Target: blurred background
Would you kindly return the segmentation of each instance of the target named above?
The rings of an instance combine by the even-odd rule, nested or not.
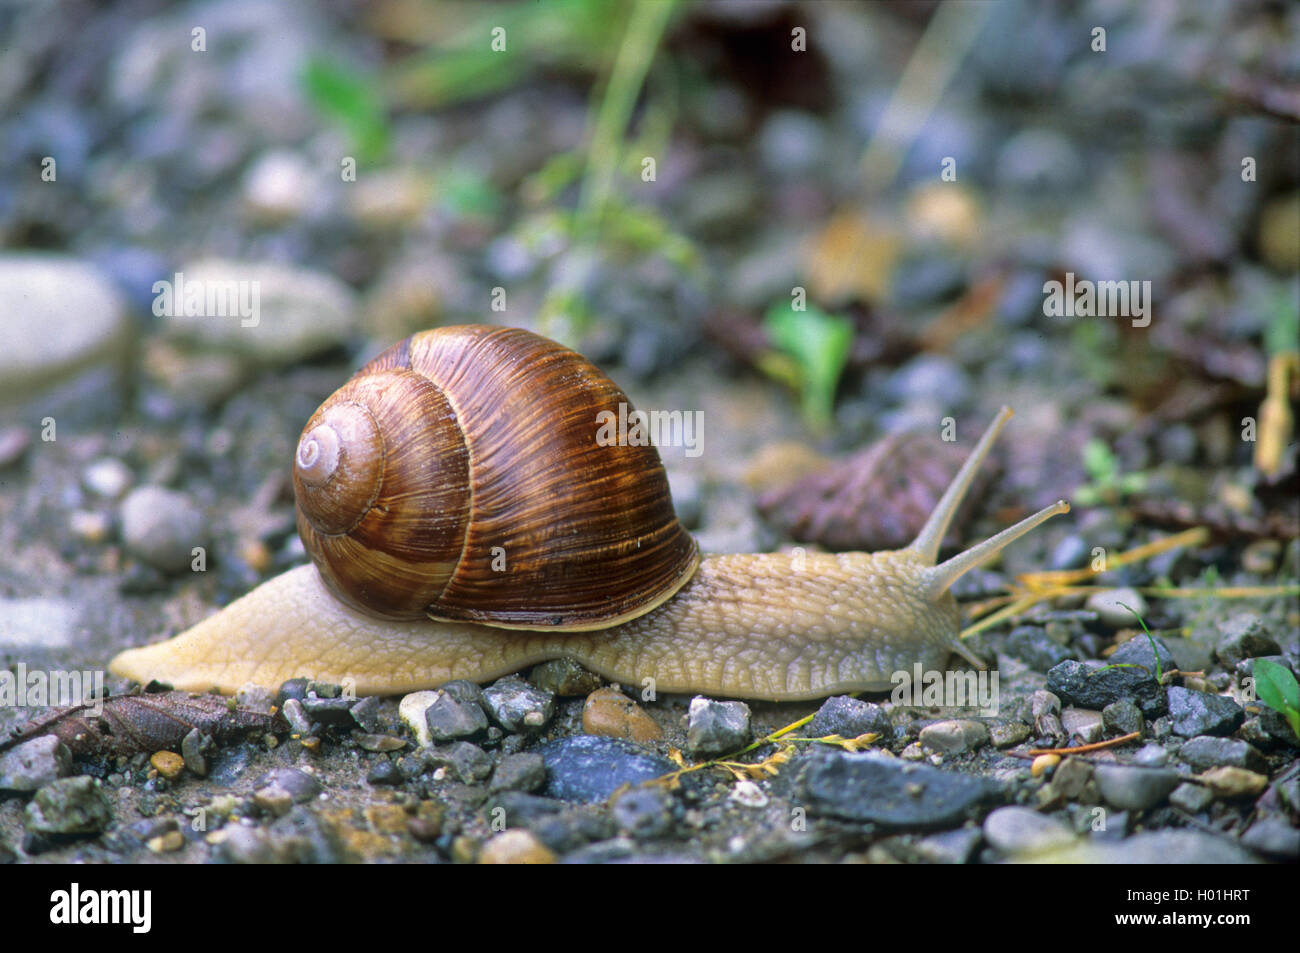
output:
[[[1004,402],[1017,408],[981,512],[998,522],[1067,495],[1077,510],[1007,556],[1012,568],[1077,568],[1094,545],[1122,547],[1174,528],[1211,526],[1213,543],[1193,556],[1134,571],[1131,581],[1295,578],[1297,325],[1300,302],[1300,6],[1278,2],[694,2],[607,0],[471,3],[417,1],[2,2],[0,28],[0,595],[28,597],[22,610],[0,611],[14,646],[74,644],[89,654],[189,621],[303,556],[294,531],[288,461],[300,427],[318,403],[371,355],[413,331],[446,323],[489,322],[531,327],[576,347],[611,373],[639,407],[705,411],[703,456],[663,448],[679,510],[707,550],[760,550],[793,543],[874,549],[906,540],[964,454],[937,436],[949,416],[966,446]],[[1085,280],[1149,283],[1149,320],[1045,314],[1046,282]],[[165,307],[158,288],[176,278],[255,283],[261,292],[258,324]],[[210,549],[207,574],[184,572],[195,539]]]

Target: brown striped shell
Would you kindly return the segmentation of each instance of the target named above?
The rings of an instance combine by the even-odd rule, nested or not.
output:
[[[327,585],[347,604],[376,616],[470,621],[510,628],[597,629],[638,617],[666,601],[691,578],[699,563],[698,546],[676,519],[662,462],[654,446],[600,446],[596,439],[600,411],[618,413],[627,396],[581,355],[525,330],[473,325],[420,332],[386,350],[325,401],[304,427],[293,466],[299,533]]]

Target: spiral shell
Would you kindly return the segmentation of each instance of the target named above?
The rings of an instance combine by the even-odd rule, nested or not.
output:
[[[387,349],[324,402],[308,422],[298,445],[293,474],[300,536],[329,588],[353,608],[385,618],[473,621],[507,628],[596,630],[642,615],[666,601],[691,578],[700,560],[697,545],[676,519],[662,462],[653,446],[598,445],[598,415],[629,401],[617,386],[579,354],[525,330],[464,325],[421,332]]]

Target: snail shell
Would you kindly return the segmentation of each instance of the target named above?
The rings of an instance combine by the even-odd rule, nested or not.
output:
[[[580,630],[606,628],[645,614],[673,596],[693,576],[700,559],[697,544],[676,519],[662,462],[653,446],[597,445],[597,414],[631,404],[622,390],[581,355],[523,329],[460,325],[419,333],[386,350],[325,401],[303,428],[293,467],[299,532],[326,585],[348,605],[376,617],[476,622],[507,628]]]

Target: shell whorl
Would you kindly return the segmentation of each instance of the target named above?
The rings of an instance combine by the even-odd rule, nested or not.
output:
[[[293,467],[299,531],[326,584],[353,608],[384,617],[462,620],[516,628],[600,629],[643,614],[671,597],[693,575],[699,559],[697,545],[676,520],[662,464],[654,447],[597,445],[597,414],[628,402],[622,391],[579,354],[519,329],[464,326],[419,333],[384,352],[325,402],[304,428]]]

